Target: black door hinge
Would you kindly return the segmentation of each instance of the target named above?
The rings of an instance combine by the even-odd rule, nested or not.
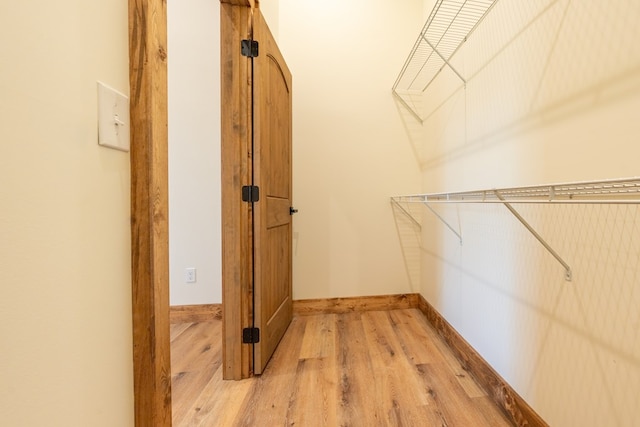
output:
[[[243,331],[243,335],[242,339],[244,344],[252,344],[259,343],[260,341],[260,329],[258,328],[252,327],[250,328],[244,328]]]
[[[252,203],[259,201],[259,187],[257,186],[250,185],[248,186],[243,186],[242,189],[242,201]]]
[[[241,54],[246,57],[251,57],[249,58],[257,57],[259,52],[259,44],[257,41],[249,39],[243,39],[241,42]]]

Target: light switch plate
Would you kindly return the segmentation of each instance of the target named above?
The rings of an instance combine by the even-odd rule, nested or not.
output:
[[[128,97],[101,82],[98,82],[98,143],[103,146],[123,151],[129,151],[130,145],[130,136],[129,101]]]

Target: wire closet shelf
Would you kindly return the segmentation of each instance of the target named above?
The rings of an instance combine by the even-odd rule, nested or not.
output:
[[[473,32],[498,0],[438,0],[431,12],[393,86],[392,91],[400,101],[418,120],[422,121],[419,105],[421,96],[443,69],[447,66],[466,84],[465,78],[451,63],[452,58],[461,46]]]
[[[565,279],[571,282],[573,273],[570,266],[565,260],[535,229],[511,204],[518,203],[561,204],[640,204],[640,177],[621,179],[555,184],[457,192],[423,194],[391,197],[391,203],[396,206],[416,224],[420,224],[402,204],[419,203],[425,205],[463,244],[462,232],[448,222],[429,205],[433,203],[502,203],[565,269]]]
[[[640,204],[640,177],[629,178],[595,181],[554,184],[520,187],[453,192],[434,193],[391,197],[393,201],[401,203],[495,203],[569,203],[592,204]]]

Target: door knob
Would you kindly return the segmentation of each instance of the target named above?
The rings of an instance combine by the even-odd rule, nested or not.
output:
[[[290,207],[290,208],[289,212],[291,216],[292,215],[298,212],[298,209],[293,208],[295,207]]]

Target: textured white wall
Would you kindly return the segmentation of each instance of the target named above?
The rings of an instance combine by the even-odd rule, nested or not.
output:
[[[448,205],[435,207],[439,213],[462,231],[463,244],[430,213],[424,213],[422,236],[422,293],[447,319],[552,426],[629,426],[637,424],[637,397],[640,391],[640,214],[639,206],[562,206],[518,205],[520,211],[573,268],[573,282],[563,280],[563,269],[502,205]],[[640,5],[634,0],[618,0],[604,3],[539,0],[528,2],[500,1],[452,62],[468,79],[467,87],[451,94],[445,77],[426,93],[423,104],[430,115],[421,130],[425,133],[416,148],[422,170],[424,192],[452,191],[638,176],[640,118]]]
[[[220,33],[219,2],[203,0],[173,0],[168,2],[168,51],[169,187],[170,305],[221,303],[221,259],[220,120]],[[185,268],[196,268],[197,283],[186,283]]]
[[[0,421],[6,426],[133,426],[133,397],[130,253],[130,179],[129,154],[97,145],[97,80],[103,81],[121,92],[128,94],[128,26],[127,1],[94,2],[62,0],[54,2],[4,2],[0,8],[0,127],[2,133],[0,148],[0,334],[2,349],[0,353]]]

